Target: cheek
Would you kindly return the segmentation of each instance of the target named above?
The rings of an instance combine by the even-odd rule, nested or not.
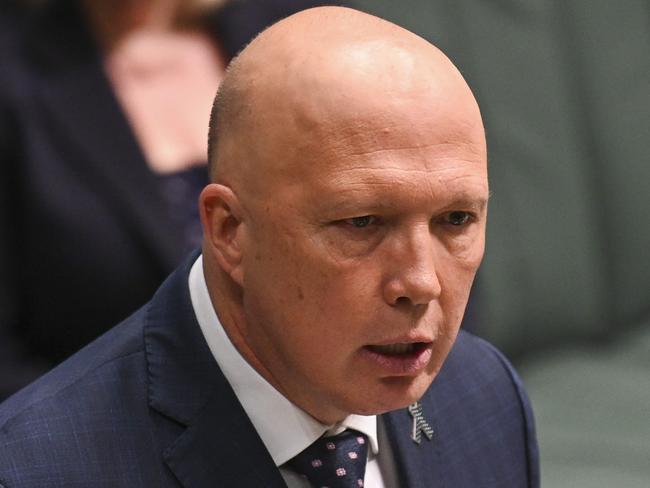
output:
[[[438,275],[441,286],[441,307],[446,317],[445,321],[452,330],[460,325],[475,276],[483,256],[484,243],[483,239],[476,239],[468,246],[463,248],[463,252],[456,253],[450,252],[444,253],[438,260]]]
[[[259,234],[254,242],[254,259],[246,261],[244,287],[248,293],[254,293],[257,297],[256,301],[262,301],[269,308],[266,312],[276,315],[283,314],[282,320],[297,323],[317,322],[321,315],[329,314],[336,301],[337,279],[336,267],[327,259],[313,250],[310,241],[283,228]]]
[[[479,265],[483,256],[485,244],[485,227],[484,223],[476,224],[465,233],[440,238],[448,254],[448,258],[454,261],[458,267],[475,272]]]
[[[439,249],[438,260],[440,272],[449,287],[455,290],[464,290],[468,293],[474,278],[483,258],[485,245],[485,225],[477,225],[471,232],[446,240],[441,240],[443,245]]]
[[[373,283],[377,283],[380,279],[377,263],[372,260],[353,259],[345,257],[334,251],[342,246],[321,235],[307,236],[287,233],[282,239],[278,239],[276,248],[272,251],[278,257],[273,267],[275,272],[288,286],[287,292],[292,296],[324,314],[333,307],[341,307],[349,303],[363,306],[361,298],[373,293]],[[348,314],[355,311],[347,309]]]
[[[439,265],[438,270],[438,274],[441,285],[441,299],[446,302],[445,305],[463,306],[467,300],[479,264],[469,263],[466,261],[458,261],[451,258]]]

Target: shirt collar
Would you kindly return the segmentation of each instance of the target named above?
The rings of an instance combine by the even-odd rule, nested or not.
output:
[[[203,335],[214,357],[277,466],[282,465],[305,449],[323,434],[334,435],[348,428],[356,429],[368,436],[373,454],[378,454],[377,425],[376,416],[350,415],[338,424],[331,426],[322,424],[287,399],[260,375],[240,354],[230,340],[219,320],[210,299],[203,271],[202,256],[199,256],[191,269],[188,281],[192,305]]]

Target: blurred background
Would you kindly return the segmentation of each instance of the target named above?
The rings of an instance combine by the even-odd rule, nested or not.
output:
[[[318,0],[85,0],[0,0],[0,399],[5,398],[58,363],[142,306],[190,250],[199,246],[202,237],[197,205],[198,196],[207,181],[206,137],[211,104],[228,62],[259,30],[296,11],[323,3]]]
[[[492,191],[486,257],[476,283],[466,327],[496,344],[514,361],[528,388],[536,414],[541,453],[543,487],[650,487],[650,47],[650,4],[645,0],[437,0],[355,0],[356,6],[402,25],[440,46],[461,70],[480,103],[487,131]],[[169,271],[198,240],[193,203],[204,180],[203,140],[209,100],[228,60],[260,29],[293,11],[325,2],[293,0],[113,0],[49,0],[0,2],[0,399],[51,367],[145,302]]]
[[[604,0],[450,0],[424,1],[358,0],[362,8],[407,27],[441,47],[459,67],[477,96],[487,130],[491,192],[486,257],[476,283],[470,327],[503,349],[522,373],[536,414],[544,487],[650,487],[650,4],[645,0],[608,1]]]

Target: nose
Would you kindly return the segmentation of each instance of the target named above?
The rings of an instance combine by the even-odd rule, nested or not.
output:
[[[425,305],[438,298],[441,292],[441,287],[436,267],[435,248],[435,238],[427,228],[416,229],[408,236],[402,236],[395,244],[387,260],[391,270],[384,284],[384,298],[389,305],[396,306],[407,303],[411,305]]]

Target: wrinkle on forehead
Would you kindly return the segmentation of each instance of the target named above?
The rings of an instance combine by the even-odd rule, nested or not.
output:
[[[456,156],[460,149],[477,156],[476,160],[464,159],[465,162],[471,163],[482,162],[482,157],[484,153],[483,146],[479,143],[468,141],[460,141],[458,142],[450,142],[413,144],[397,145],[393,146],[363,149],[359,149],[353,146],[344,151],[344,155],[348,157],[361,156],[375,156],[385,154],[389,156],[393,153],[420,153],[429,149],[433,149],[437,150],[436,160],[448,160],[452,161],[457,160],[462,161],[463,159]],[[342,149],[347,147],[341,144]],[[371,165],[366,168],[371,170]],[[449,156],[444,156],[444,154],[449,154]],[[426,158],[417,158],[422,159],[426,160]],[[417,168],[412,169],[417,170]]]

